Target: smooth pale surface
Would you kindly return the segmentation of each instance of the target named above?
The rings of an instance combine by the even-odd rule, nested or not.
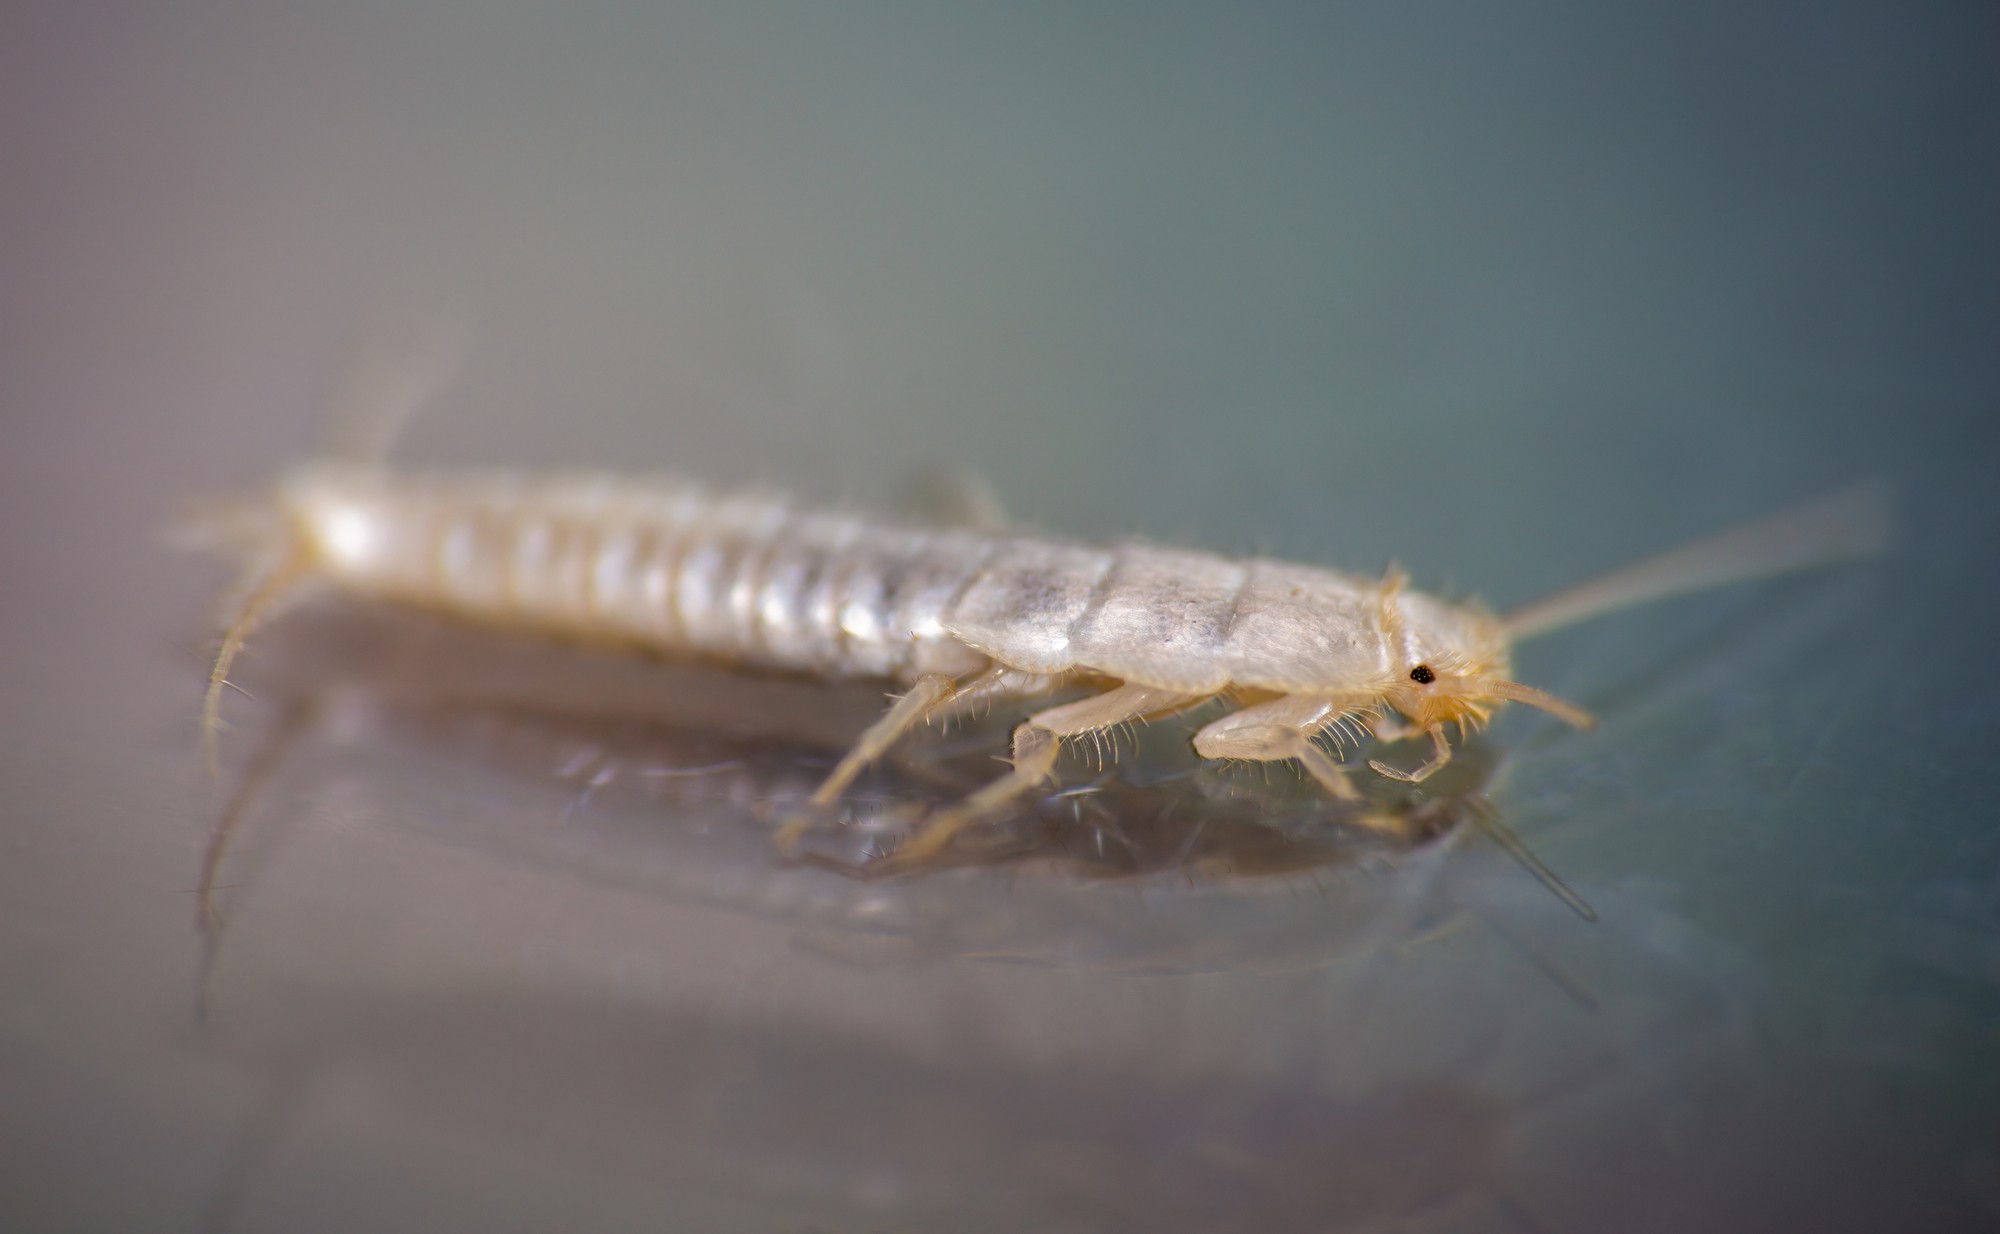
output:
[[[507,5],[10,5],[1,21],[0,571],[0,1224],[19,1229],[1428,1230],[1977,1229],[2000,1221],[1996,774],[1994,317],[1992,11],[1852,5],[1288,8]],[[1604,717],[1588,735],[1516,711],[1496,727],[1499,809],[1600,911],[1586,926],[1497,853],[1473,850],[1394,879],[1094,886],[1003,871],[871,886],[772,865],[714,753],[649,756],[656,803],[600,804],[554,772],[563,748],[405,734],[368,700],[330,699],[247,822],[225,880],[229,924],[201,1024],[191,889],[216,804],[201,780],[193,730],[218,567],[155,546],[172,501],[263,481],[306,451],[358,348],[402,312],[462,318],[476,342],[464,375],[411,430],[404,455],[424,462],[660,469],[884,506],[921,465],[972,465],[1030,522],[1060,531],[1320,563],[1507,605],[1876,472],[1898,479],[1908,507],[1902,559],[1634,612],[1524,648],[1515,673]],[[701,687],[668,701],[725,727],[783,715],[850,735],[880,700],[791,704]],[[241,767],[272,729],[283,693],[229,698],[225,753]],[[417,686],[435,666],[416,652],[378,668]],[[1463,927],[1391,952],[1456,905]]]

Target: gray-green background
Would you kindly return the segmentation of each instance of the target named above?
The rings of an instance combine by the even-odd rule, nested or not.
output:
[[[1369,5],[12,4],[0,24],[0,1223],[11,1229],[1404,1230],[1972,1229],[2000,1225],[2000,882],[1994,379],[2000,20],[1989,4]],[[173,501],[258,481],[305,453],[363,339],[402,312],[467,324],[466,369],[401,447],[411,461],[664,468],[885,507],[916,468],[972,466],[1031,524],[1375,570],[1393,556],[1423,585],[1506,604],[1871,474],[1898,484],[1904,533],[1893,559],[1627,614],[1526,649],[1519,674],[1606,714],[1587,736],[1512,718],[1498,806],[1602,912],[1586,926],[1500,857],[1470,850],[1421,876],[1474,920],[1412,945],[1396,876],[1309,889],[1093,888],[984,872],[874,887],[774,865],[758,844],[697,846],[702,808],[658,809],[646,831],[564,833],[572,789],[476,752],[407,749],[360,720],[304,749],[244,847],[205,1022],[190,1008],[200,962],[188,891],[216,808],[193,753],[206,612],[225,572],[156,544]],[[233,763],[270,724],[269,700],[231,698]],[[865,946],[871,913],[926,947]]]

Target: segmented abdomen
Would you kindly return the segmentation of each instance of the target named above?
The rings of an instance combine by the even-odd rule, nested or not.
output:
[[[996,541],[973,533],[893,527],[841,515],[800,511],[782,499],[760,494],[718,494],[679,482],[492,475],[388,478],[379,473],[315,470],[295,475],[281,499],[327,573],[341,586],[502,626],[535,628],[591,642],[609,642],[831,676],[912,676],[933,670],[962,675],[986,661],[942,626],[940,617],[996,555]]]

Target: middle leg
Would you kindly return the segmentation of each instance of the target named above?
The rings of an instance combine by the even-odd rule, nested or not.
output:
[[[1237,759],[1261,762],[1292,760],[1332,795],[1350,801],[1360,796],[1338,763],[1312,739],[1321,731],[1335,726],[1351,711],[1339,700],[1290,695],[1254,705],[1216,719],[1196,733],[1193,745],[1203,759]]]

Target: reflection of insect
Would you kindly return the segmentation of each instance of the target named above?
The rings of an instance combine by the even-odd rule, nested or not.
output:
[[[768,494],[716,494],[681,482],[601,476],[476,473],[398,475],[375,467],[321,463],[289,472],[264,496],[214,510],[198,527],[201,539],[235,550],[247,567],[210,680],[203,731],[212,748],[221,690],[248,628],[308,583],[452,614],[490,626],[814,676],[895,678],[909,688],[863,735],[812,797],[816,806],[833,803],[865,767],[918,725],[976,704],[1082,687],[1091,694],[1033,713],[1014,730],[1011,770],[930,818],[897,855],[904,862],[935,854],[966,826],[994,817],[1051,776],[1061,742],[1226,697],[1243,705],[1201,727],[1192,742],[1201,758],[1296,762],[1332,795],[1354,797],[1346,772],[1329,753],[1369,732],[1382,740],[1426,736],[1432,756],[1412,772],[1371,761],[1376,772],[1413,783],[1428,777],[1452,757],[1446,728],[1475,729],[1503,702],[1523,702],[1580,727],[1592,722],[1583,710],[1509,678],[1511,641],[1626,605],[1701,586],[1879,550],[1886,537],[1886,496],[1872,483],[1630,568],[1503,618],[1407,589],[1397,570],[1379,579],[1266,560],[1243,561],[1141,545],[1095,547],[985,528],[917,526],[802,510]]]

